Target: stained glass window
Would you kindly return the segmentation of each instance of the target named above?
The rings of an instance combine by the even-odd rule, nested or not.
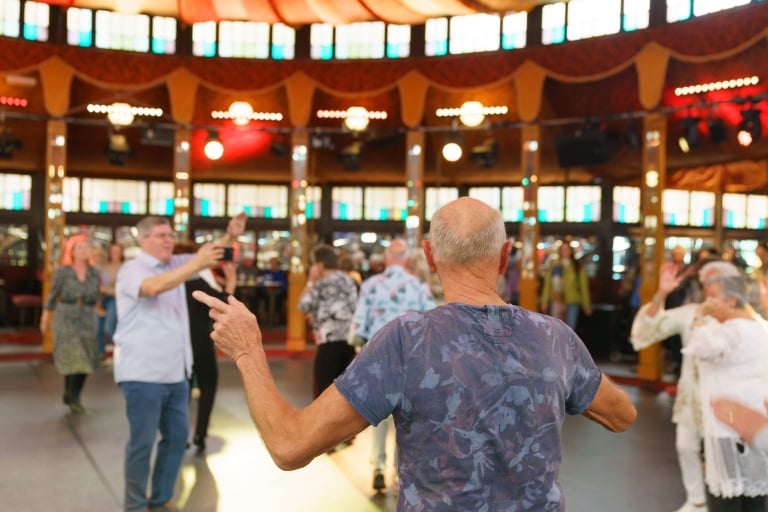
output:
[[[437,209],[449,202],[458,198],[458,189],[454,187],[427,187],[425,191],[425,220],[430,221]]]
[[[0,207],[5,210],[30,210],[30,205],[31,183],[32,183],[31,176],[19,174],[0,174],[0,196],[2,200]]]
[[[95,47],[105,49],[144,52],[149,51],[149,16],[141,14],[128,14],[101,10],[97,10],[95,22]]]
[[[28,40],[39,41],[43,42],[48,41],[49,37],[50,9],[49,5],[44,3],[39,2],[27,1],[24,7],[24,17],[23,30],[24,38]]]
[[[321,60],[329,60],[333,58],[333,26],[330,24],[312,24],[310,30],[310,55],[312,59]]]
[[[504,222],[519,222],[523,220],[524,212],[523,206],[524,198],[523,187],[502,187],[502,194],[501,210]]]
[[[760,195],[749,195],[747,198],[747,228],[752,229],[765,229],[767,225],[766,221],[768,218],[768,197]]]
[[[82,211],[88,213],[147,214],[147,185],[145,181],[83,178],[82,183]]]
[[[493,14],[471,14],[473,15],[455,16],[450,19],[449,40],[449,53],[454,54],[460,54],[487,51],[494,51],[500,49],[500,39],[501,21],[499,15]]]
[[[268,23],[260,22],[230,21],[220,21],[219,26],[219,57],[258,58],[265,59],[269,57],[270,47],[270,28]]]
[[[80,211],[80,178],[70,177],[64,177],[62,185],[63,190],[62,205],[62,209],[66,212],[76,212]]]
[[[677,226],[685,226],[689,224],[689,212],[690,192],[682,190],[676,190],[668,189],[663,191],[662,200],[663,219],[666,225]]]
[[[196,183],[193,186],[194,214],[206,217],[220,217],[226,215],[226,188],[224,184]]]
[[[430,56],[440,56],[447,55],[448,51],[448,18],[434,18],[426,20],[425,27],[425,55]]]
[[[542,8],[542,32],[541,36],[543,44],[558,44],[565,41],[566,19],[566,4],[562,2],[544,5]]]
[[[601,190],[599,186],[570,186],[566,188],[566,222],[596,222],[600,220],[601,197]]]
[[[526,46],[527,32],[527,12],[520,12],[518,13],[508,13],[502,18],[501,48],[507,50],[523,48]]]
[[[271,45],[271,57],[276,60],[292,60],[295,56],[295,29],[284,24],[280,23],[272,24]]]
[[[363,193],[361,187],[334,187],[332,190],[332,218],[342,220],[361,220],[363,217]]]
[[[565,194],[564,187],[560,186],[544,186],[538,188],[537,200],[538,212],[538,219],[542,222],[562,222],[564,218]]]
[[[206,22],[196,23],[192,25],[192,42],[193,46],[192,51],[194,56],[211,57],[215,57],[217,52],[217,26],[215,21],[210,21]]]
[[[387,31],[386,56],[389,58],[404,58],[410,56],[411,30],[410,25],[387,24]]]
[[[468,190],[468,196],[480,200],[487,204],[492,208],[496,209],[500,209],[501,205],[501,189],[498,187],[470,187]]]
[[[613,188],[613,221],[620,223],[637,223],[640,221],[641,207],[641,191],[639,187],[617,186]]]
[[[714,226],[715,208],[716,198],[714,193],[710,192],[691,192],[690,197],[690,206],[689,221],[691,226],[702,227],[710,227]]]
[[[335,58],[342,59],[383,58],[385,49],[385,24],[382,22],[360,22],[350,24],[337,26],[335,32]]]
[[[567,9],[567,40],[572,41],[619,33],[621,26],[621,0],[570,0]]]
[[[367,187],[364,194],[365,210],[364,218],[367,220],[388,220],[403,221],[407,216],[407,189],[404,187]]]
[[[745,194],[729,193],[724,193],[722,197],[723,213],[722,223],[724,228],[746,228],[746,211],[747,203]]]
[[[320,218],[321,212],[321,208],[322,188],[317,186],[309,186],[305,188],[306,196],[306,203],[305,214],[307,219],[316,219]]]
[[[20,35],[19,30],[20,19],[21,13],[19,0],[5,0],[0,5],[0,35],[11,37],[17,37]]]
[[[152,17],[152,33],[151,44],[152,52],[156,54],[176,54],[177,22],[175,18],[158,16]]]
[[[93,12],[91,9],[79,8],[69,8],[67,11],[67,43],[72,46],[89,47],[93,45]]]
[[[174,205],[174,184],[171,182],[158,182],[154,181],[149,183],[149,213],[153,215],[169,216],[173,214],[175,210]]]
[[[648,28],[649,24],[650,0],[624,0],[623,5],[622,28],[623,30],[628,32],[640,29]]]
[[[283,219],[288,217],[288,196],[289,190],[287,186],[275,185],[238,185],[229,185],[228,192],[228,202],[227,215],[231,217],[243,211],[250,217],[274,219],[275,218]]]

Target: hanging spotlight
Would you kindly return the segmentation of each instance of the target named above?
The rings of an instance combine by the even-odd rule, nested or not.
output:
[[[737,129],[737,139],[740,145],[747,147],[760,138],[762,133],[762,126],[760,117],[761,111],[757,109],[751,108],[742,111],[742,120]]]
[[[360,169],[361,160],[362,144],[360,140],[354,140],[338,152],[338,158],[346,171],[356,171]]]
[[[455,162],[462,158],[463,151],[460,142],[460,138],[457,132],[451,132],[448,136],[442,148],[442,155],[445,160],[449,162]]]
[[[494,136],[489,136],[479,145],[473,147],[469,156],[470,160],[476,162],[480,168],[490,168],[498,161],[498,144]]]
[[[689,151],[698,147],[700,141],[698,124],[702,120],[697,117],[687,117],[682,119],[681,124],[683,133],[678,140],[680,149],[685,153],[691,152]]]
[[[623,134],[623,140],[624,144],[628,149],[633,150],[637,149],[641,146],[641,142],[638,133],[638,129],[634,121],[630,120],[628,123],[627,127]]]
[[[106,151],[110,165],[124,166],[127,160],[133,154],[125,134],[110,129],[108,136],[108,142]]]
[[[709,137],[710,141],[714,144],[718,144],[724,142],[727,138],[726,130],[724,121],[720,118],[712,118],[708,120]]]
[[[217,160],[222,157],[224,152],[224,148],[222,143],[218,136],[218,133],[214,131],[210,131],[204,147],[204,152],[207,158],[211,160]]]
[[[23,148],[23,144],[21,140],[14,136],[12,132],[9,129],[3,128],[0,131],[0,159],[11,159],[13,155],[13,151],[20,150]]]

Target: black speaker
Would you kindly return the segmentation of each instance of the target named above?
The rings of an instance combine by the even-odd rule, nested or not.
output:
[[[619,148],[619,142],[617,137],[602,130],[595,129],[576,132],[572,134],[561,135],[557,137],[555,143],[557,160],[560,167],[564,168],[588,165],[595,165],[607,163],[615,156]]]

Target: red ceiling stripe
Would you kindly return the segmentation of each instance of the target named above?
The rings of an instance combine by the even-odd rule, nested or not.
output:
[[[214,20],[218,20],[213,0],[178,0],[178,6],[179,18],[184,22],[190,24],[194,23]]]

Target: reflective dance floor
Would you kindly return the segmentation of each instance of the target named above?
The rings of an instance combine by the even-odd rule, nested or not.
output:
[[[128,435],[122,395],[113,381],[111,367],[101,368],[87,380],[82,399],[87,411],[84,415],[71,415],[61,403],[63,380],[48,359],[30,359],[0,362],[0,498],[2,511],[45,512],[121,511],[123,450]],[[395,511],[396,491],[392,485],[394,470],[388,471],[386,493],[376,495],[371,488],[372,471],[369,462],[371,439],[370,428],[357,437],[352,445],[318,458],[304,469],[286,473],[274,467],[250,419],[236,369],[229,360],[220,360],[220,385],[211,422],[207,453],[198,456],[191,448],[185,457],[174,502],[183,512],[308,511]],[[615,435],[581,417],[569,417],[563,429],[564,450],[561,477],[568,511],[668,512],[678,508],[684,499],[674,449],[674,430],[670,422],[671,400],[665,393],[627,387],[640,412],[638,422],[625,434]],[[290,357],[280,354],[270,358],[271,369],[282,390],[296,406],[306,405],[311,399],[312,354]]]

